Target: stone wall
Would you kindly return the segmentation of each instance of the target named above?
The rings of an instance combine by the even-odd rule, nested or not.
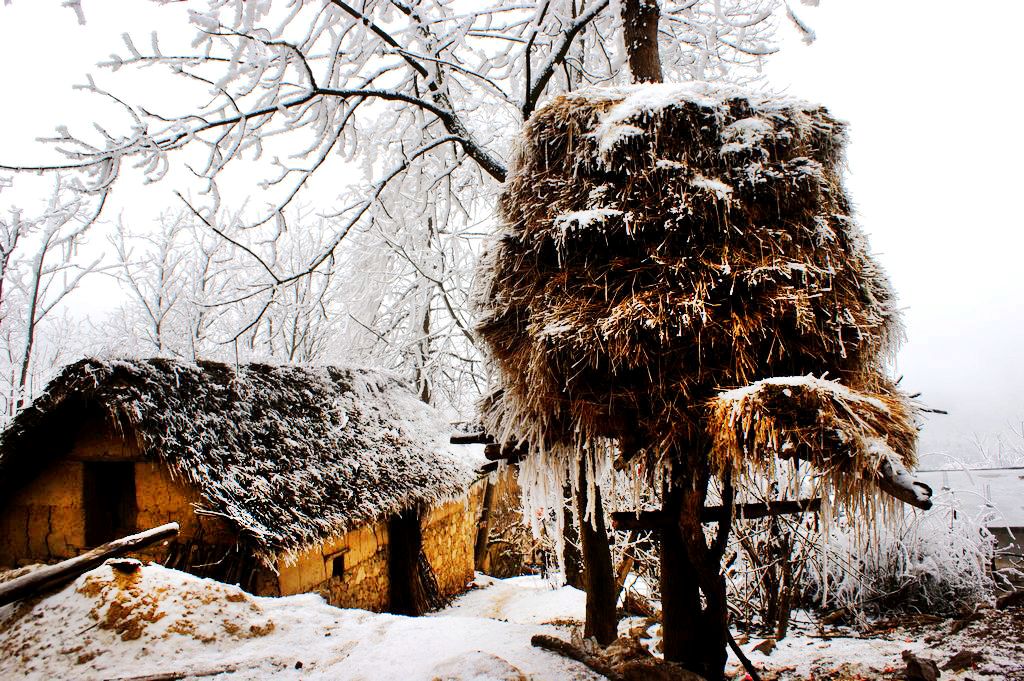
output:
[[[321,594],[328,602],[339,607],[358,608],[380,612],[388,609],[390,600],[388,534],[386,521],[353,530],[320,546],[279,562],[279,570],[277,594],[286,595],[314,591]],[[450,597],[462,593],[473,578],[473,550],[484,491],[483,480],[471,487],[467,498],[440,505],[428,511],[422,519],[423,549],[437,577],[441,592]],[[344,568],[341,575],[334,572],[337,567]]]
[[[464,592],[474,576],[474,548],[485,488],[486,480],[480,480],[471,487],[466,498],[440,505],[426,513],[422,522],[423,546],[424,552],[437,578],[441,592],[449,597]]]

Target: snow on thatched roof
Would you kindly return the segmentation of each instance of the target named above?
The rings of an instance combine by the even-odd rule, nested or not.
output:
[[[480,332],[498,369],[496,389],[485,404],[485,426],[500,439],[524,442],[535,451],[573,455],[602,440],[617,441],[627,455],[640,450],[660,457],[716,435],[712,401],[719,392],[770,378],[827,374],[856,394],[903,403],[884,368],[902,334],[893,293],[854,219],[841,181],[845,127],[819,105],[727,85],[685,83],[585,90],[556,98],[528,121],[499,204],[505,230],[483,259]],[[906,466],[913,464],[913,409],[901,407],[877,434]],[[829,390],[802,391],[808,403],[837,404]],[[852,433],[856,417],[842,426]]]
[[[103,361],[89,358],[66,367],[33,404],[20,413],[0,438],[0,480],[38,464],[39,441],[69,429],[87,411],[102,414],[127,437],[134,437],[146,455],[163,461],[175,476],[193,486],[203,498],[203,510],[226,518],[265,560],[282,553],[298,551],[357,526],[404,509],[454,498],[466,492],[474,472],[448,445],[449,426],[435,410],[423,403],[399,380],[386,372],[332,367],[308,368],[251,364],[237,367],[215,362],[186,363],[165,359]]]

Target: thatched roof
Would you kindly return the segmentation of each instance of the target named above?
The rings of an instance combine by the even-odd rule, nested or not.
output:
[[[845,128],[821,106],[729,86],[689,83],[591,90],[558,97],[529,120],[499,205],[506,230],[484,258],[481,332],[498,369],[497,388],[485,406],[487,428],[502,438],[519,440],[542,452],[581,452],[600,439],[616,440],[628,455],[639,449],[658,456],[716,434],[712,401],[719,392],[769,378],[829,374],[841,389],[901,405],[885,428],[876,433],[906,466],[914,462],[913,412],[885,374],[885,364],[902,335],[890,286],[855,223],[840,179]],[[778,454],[748,445],[743,429],[732,439],[738,456]]]
[[[270,560],[282,552],[296,552],[357,526],[398,511],[463,495],[474,477],[472,467],[450,448],[446,421],[393,376],[384,372],[333,367],[309,368],[252,364],[236,367],[214,362],[191,364],[165,359],[103,361],[90,358],[66,367],[34,403],[19,414],[0,439],[0,479],[7,488],[48,463],[40,460],[40,451],[67,452],[79,425],[91,415],[101,417],[138,443],[146,456],[166,463],[173,475],[194,487],[202,497],[204,510],[225,518],[263,559]]]

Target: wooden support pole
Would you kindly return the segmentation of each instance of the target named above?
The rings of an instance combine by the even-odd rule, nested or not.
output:
[[[172,522],[140,533],[121,538],[95,548],[79,556],[40,569],[0,585],[0,607],[40,592],[45,589],[60,585],[100,565],[108,559],[122,556],[136,550],[178,535],[179,525]]]
[[[476,571],[486,572],[485,558],[487,550],[490,528],[490,521],[493,511],[495,496],[495,486],[491,481],[489,473],[485,483],[485,490],[482,502],[482,510],[477,532],[474,549],[474,563]]]
[[[580,525],[579,530],[584,569],[583,576],[586,594],[586,614],[584,637],[592,637],[604,647],[616,640],[618,623],[616,611],[617,594],[609,540],[604,521],[604,511],[599,487],[595,481],[590,488],[587,476],[594,473],[587,468],[585,459],[580,461],[579,487],[576,491],[577,513]],[[588,496],[591,491],[595,495],[592,501],[593,517],[588,520],[587,515],[589,504]]]

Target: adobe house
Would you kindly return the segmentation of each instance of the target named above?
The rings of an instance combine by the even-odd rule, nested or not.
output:
[[[334,605],[416,614],[464,590],[473,575],[473,548],[484,488],[471,465],[448,440],[448,424],[393,376],[384,372],[327,367],[307,368],[253,364],[236,367],[214,362],[190,364],[164,359],[106,361],[89,358],[66,367],[34,403],[19,414],[0,438],[0,568],[63,559],[120,536],[172,521],[180,522],[181,532],[175,540],[142,556],[177,569],[238,584],[258,595],[286,595],[316,590]]]

